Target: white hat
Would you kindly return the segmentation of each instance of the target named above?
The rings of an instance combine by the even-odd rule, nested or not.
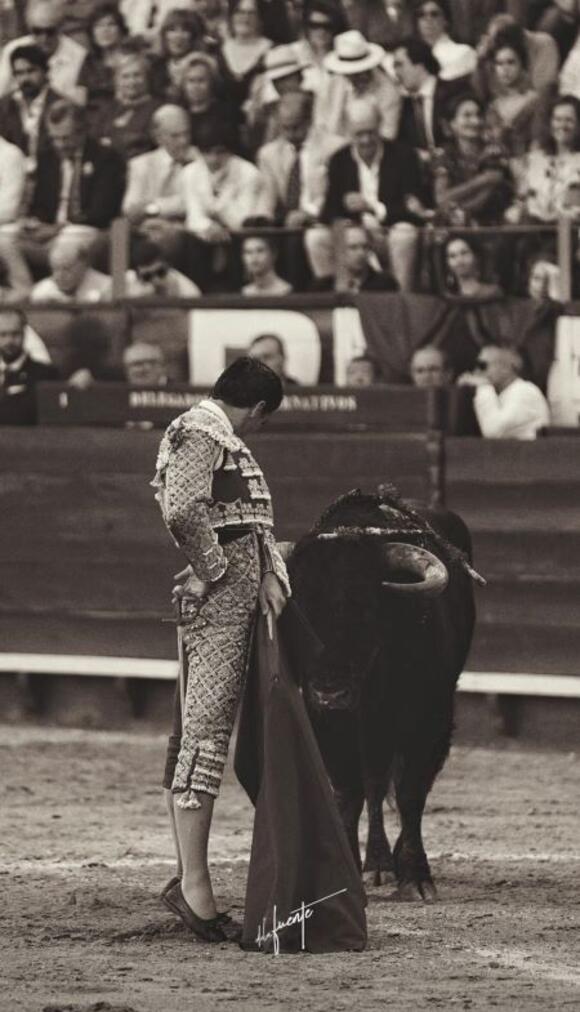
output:
[[[302,72],[304,65],[299,60],[292,45],[280,45],[269,50],[265,55],[264,64],[266,76],[272,81],[298,73]]]
[[[385,58],[385,51],[377,44],[368,42],[359,30],[349,30],[336,36],[334,40],[334,49],[324,59],[324,67],[335,74],[350,75],[361,73],[378,67]]]

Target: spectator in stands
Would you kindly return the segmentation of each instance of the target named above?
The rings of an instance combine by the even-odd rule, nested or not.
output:
[[[324,66],[334,77],[334,82],[326,97],[323,108],[320,99],[317,103],[317,121],[326,122],[329,132],[350,138],[350,107],[353,102],[365,101],[374,103],[379,112],[379,131],[382,137],[390,140],[396,136],[400,109],[400,95],[394,82],[382,68],[386,55],[380,46],[368,42],[357,30],[351,30],[335,36],[333,50],[325,57]]]
[[[204,124],[215,122],[229,122],[235,134],[235,152],[242,155],[240,136],[240,118],[234,107],[222,98],[218,97],[220,82],[216,63],[213,57],[205,53],[194,53],[189,56],[185,62],[182,76],[180,102],[189,114],[192,145],[197,146],[198,133]]]
[[[267,215],[268,205],[264,179],[256,166],[234,154],[235,136],[230,123],[208,123],[199,131],[198,142],[201,157],[182,171],[181,186],[186,215],[185,227],[191,235],[191,274],[203,289],[221,275],[228,287],[239,288],[240,283],[235,276],[237,263],[231,249],[230,232],[239,230],[247,219]]]
[[[119,214],[125,185],[125,169],[123,161],[116,152],[103,147],[87,135],[85,111],[64,99],[52,104],[47,116],[47,123],[50,145],[39,153],[36,180],[28,216],[19,222],[20,245],[39,274],[46,270],[48,246],[58,232],[92,241],[98,238],[98,230],[108,228],[112,220]]]
[[[298,381],[286,374],[286,351],[284,343],[280,337],[275,334],[265,333],[258,336],[251,341],[246,353],[249,357],[257,359],[274,371],[281,380],[284,386],[299,386]]]
[[[476,52],[471,46],[453,41],[449,34],[452,18],[448,0],[421,0],[416,5],[413,13],[418,37],[428,45],[440,66],[440,76],[443,81],[450,81],[468,77],[475,70],[477,62]]]
[[[554,100],[549,111],[547,128],[538,148],[529,152],[514,164],[517,192],[516,202],[506,211],[505,219],[511,223],[529,222],[544,223],[554,222],[564,213],[577,218],[580,211],[577,189],[580,184],[580,101],[572,96],[562,96]]]
[[[103,104],[100,111],[93,121],[92,134],[117,149],[127,160],[152,149],[153,145],[150,134],[152,118],[157,108],[162,104],[160,99],[150,95],[148,80],[148,64],[144,53],[123,53],[117,60],[114,70],[114,99]]]
[[[352,224],[346,226],[342,234],[342,254],[341,271],[332,276],[319,279],[312,284],[312,291],[346,291],[355,293],[361,291],[372,291],[393,292],[399,290],[399,285],[393,276],[384,271],[377,271],[370,264],[372,249],[368,234],[362,225]]]
[[[537,303],[544,303],[548,301],[557,302],[561,301],[560,269],[556,264],[545,259],[538,259],[532,263],[528,280],[528,296]]]
[[[527,49],[521,42],[515,40],[510,44],[504,44],[501,40],[492,55],[496,86],[496,97],[489,103],[486,114],[486,122],[489,130],[496,132],[511,156],[521,155],[528,149],[534,137],[534,127],[538,104],[538,93],[529,86]]]
[[[307,229],[302,237],[286,237],[285,244],[286,262],[290,265],[303,261],[305,246],[312,271],[317,277],[328,272],[328,238],[325,231],[312,227],[317,224],[325,199],[328,165],[331,156],[344,145],[342,139],[314,126],[312,120],[313,99],[309,93],[295,92],[281,96],[278,113],[280,136],[258,150],[257,165],[264,178],[269,202],[268,213],[276,222],[289,228]],[[300,287],[301,275],[296,272],[296,282]]]
[[[358,30],[370,41],[378,44],[388,51],[393,52],[403,39],[409,36],[413,30],[413,20],[409,0],[349,0],[345,9],[350,27]]]
[[[377,363],[374,358],[367,354],[362,354],[351,359],[346,368],[346,386],[360,388],[368,388],[380,382],[380,375]]]
[[[331,223],[343,217],[356,218],[381,241],[382,229],[388,228],[387,242],[393,273],[402,289],[409,289],[412,284],[417,239],[413,213],[408,212],[407,203],[409,196],[416,196],[418,200],[425,200],[419,159],[413,150],[397,142],[383,140],[380,134],[380,116],[375,107],[366,101],[360,100],[350,106],[350,127],[352,143],[334,154],[329,163],[327,193],[321,216],[322,222]]]
[[[168,385],[168,379],[164,355],[160,346],[140,341],[127,346],[123,353],[123,365],[126,381],[131,386],[159,387]]]
[[[482,271],[480,254],[472,239],[451,236],[443,246],[445,265],[447,272],[447,293],[478,300],[500,297],[503,293],[498,285],[482,281],[481,276]]]
[[[179,101],[184,71],[188,64],[188,57],[195,51],[205,52],[209,46],[205,36],[205,26],[201,17],[189,10],[177,8],[169,11],[162,24],[160,35],[161,54],[153,59],[150,69],[150,81],[152,94],[166,102]]]
[[[0,133],[5,139],[18,146],[28,156],[28,172],[35,170],[38,150],[48,144],[46,118],[48,111],[53,103],[62,97],[48,85],[48,62],[45,52],[38,47],[30,45],[13,49],[10,57],[13,79],[16,86],[13,92],[0,98]]]
[[[332,51],[334,37],[348,28],[341,11],[332,0],[312,0],[302,8],[302,37],[292,45],[298,63],[303,67],[302,86],[305,90],[311,92],[323,106],[333,79],[324,62],[326,55]],[[320,126],[325,128],[326,125],[321,117]],[[317,126],[320,121],[316,118]]]
[[[15,83],[12,76],[11,55],[14,50],[22,46],[34,45],[43,51],[48,61],[50,86],[57,92],[73,100],[78,100],[81,96],[77,89],[79,73],[87,51],[77,42],[61,32],[63,17],[62,6],[49,0],[29,0],[26,12],[26,19],[28,34],[12,41],[5,46],[0,57],[0,96],[5,95],[13,90]]]
[[[28,425],[36,423],[37,415],[35,388],[37,383],[59,379],[58,371],[53,365],[36,361],[29,356],[24,347],[26,322],[25,314],[20,309],[0,307],[0,424],[9,425]]]
[[[111,278],[95,270],[90,266],[87,245],[66,238],[58,237],[52,245],[48,256],[51,274],[34,285],[30,296],[32,301],[61,302],[97,302],[111,298]]]
[[[249,145],[253,149],[277,137],[279,132],[279,103],[282,96],[301,91],[303,80],[302,67],[293,47],[289,45],[275,47],[268,51],[264,58],[264,72],[254,80],[244,109],[248,130]]]
[[[272,238],[264,235],[245,236],[242,243],[242,262],[246,276],[250,282],[242,287],[242,294],[255,297],[270,296],[283,296],[292,292],[292,286],[276,273],[276,249]]]
[[[486,438],[535,439],[539,431],[550,424],[549,405],[538,387],[534,384],[521,378],[522,358],[515,349],[490,345],[481,349],[473,372],[464,374],[458,379],[459,384],[475,387],[474,409],[482,435]]]
[[[128,26],[130,34],[151,48],[155,47],[161,27],[167,14],[175,8],[189,7],[194,8],[195,4],[190,2],[186,3],[182,0],[120,0],[120,9]]]
[[[441,146],[447,138],[444,128],[444,116],[446,103],[449,99],[449,85],[438,79],[440,67],[429,46],[419,39],[412,38],[402,42],[394,52],[394,71],[404,96],[402,104],[397,138],[417,150],[423,161],[429,161],[432,150]]]
[[[123,212],[135,227],[161,245],[164,252],[172,259],[179,260],[183,242],[183,226],[185,211],[181,189],[181,178],[184,168],[194,160],[197,153],[190,143],[190,131],[189,118],[185,110],[175,105],[164,105],[157,109],[152,118],[152,135],[158,146],[154,150],[130,159],[128,166],[128,181],[123,203]]]
[[[5,226],[17,221],[20,214],[25,190],[26,178],[26,162],[22,149],[0,136],[0,226]]]
[[[497,94],[498,87],[494,64],[494,55],[500,45],[524,47],[527,53],[527,62],[530,85],[537,92],[541,94],[557,81],[559,66],[559,57],[557,45],[552,37],[544,32],[528,31],[510,14],[500,13],[489,21],[486,31],[481,38],[477,47],[478,65],[472,77],[472,82],[481,100],[486,103]]]
[[[410,364],[410,374],[414,386],[419,388],[440,387],[448,385],[451,381],[451,374],[443,350],[433,345],[426,345],[420,348],[413,353]]]
[[[240,111],[248,98],[251,85],[254,79],[263,69],[263,62],[266,52],[272,47],[272,41],[263,34],[257,0],[228,0],[229,20],[229,33],[218,52],[218,63],[220,74],[224,82],[226,100]]]
[[[513,196],[513,182],[507,155],[498,144],[487,144],[484,138],[482,109],[476,97],[465,93],[452,100],[449,110],[449,128],[452,138],[432,161],[433,187],[439,219],[446,223],[459,225],[464,224],[488,225],[502,222],[504,213]]]
[[[86,107],[93,117],[98,114],[103,105],[112,103],[114,96],[114,72],[118,61],[123,52],[123,46],[127,44],[128,31],[126,23],[116,3],[108,0],[96,7],[88,21],[88,32],[89,50],[85,57],[79,73],[78,82],[79,87],[84,89]]]
[[[133,256],[133,269],[127,273],[126,282],[126,294],[128,298],[145,298],[163,300],[181,298],[197,298],[201,294],[199,288],[188,278],[170,266],[164,258],[161,248],[153,242],[144,241],[137,246]]]

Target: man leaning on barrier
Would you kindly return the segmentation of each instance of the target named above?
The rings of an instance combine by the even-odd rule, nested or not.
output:
[[[274,540],[271,498],[264,476],[240,435],[260,427],[282,401],[282,383],[270,368],[246,356],[233,362],[218,379],[209,398],[173,420],[161,442],[154,483],[166,526],[191,565],[176,578],[185,580],[174,592],[179,605],[182,670],[176,693],[173,731],[169,740],[164,785],[177,854],[177,875],[162,891],[163,902],[201,939],[210,942],[224,941],[228,934],[223,931],[229,917],[217,913],[207,861],[207,853],[214,798],[218,795],[244,676],[251,633],[258,604],[271,624],[282,611],[290,591],[286,567]]]

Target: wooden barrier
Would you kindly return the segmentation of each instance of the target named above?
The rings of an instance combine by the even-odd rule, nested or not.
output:
[[[175,630],[169,604],[172,576],[183,564],[164,529],[150,485],[160,433],[130,430],[50,429],[4,429],[0,441],[0,564],[3,577],[0,592],[1,671],[18,670],[40,671],[79,674],[156,678],[171,677],[175,654]],[[449,438],[445,440],[447,503],[463,514],[473,533],[477,567],[488,578],[488,587],[478,591],[479,626],[462,686],[466,692],[579,696],[580,636],[577,619],[580,600],[580,530],[578,524],[580,469],[576,438],[553,438],[532,443]],[[425,500],[433,497],[433,449],[426,435],[263,433],[252,438],[252,446],[270,479],[280,538],[293,540],[306,530],[331,499],[351,488],[374,489],[381,481],[394,481],[407,497]]]

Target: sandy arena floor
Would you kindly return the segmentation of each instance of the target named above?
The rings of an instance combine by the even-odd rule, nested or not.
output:
[[[333,1012],[344,1010],[500,1009],[504,1010],[580,1010],[580,755],[455,749],[431,797],[425,820],[425,840],[441,897],[438,905],[406,905],[387,901],[387,887],[369,889],[369,945],[366,953],[323,956],[249,954],[234,945],[206,946],[197,943],[159,904],[156,893],[172,872],[171,849],[158,782],[165,743],[161,736],[4,726],[0,730],[3,805],[0,817],[2,903],[0,907],[1,967],[0,1009],[4,1012],[73,1010],[77,1012],[212,1012],[216,1009]],[[218,902],[241,915],[253,811],[230,773],[215,813],[213,860]]]

